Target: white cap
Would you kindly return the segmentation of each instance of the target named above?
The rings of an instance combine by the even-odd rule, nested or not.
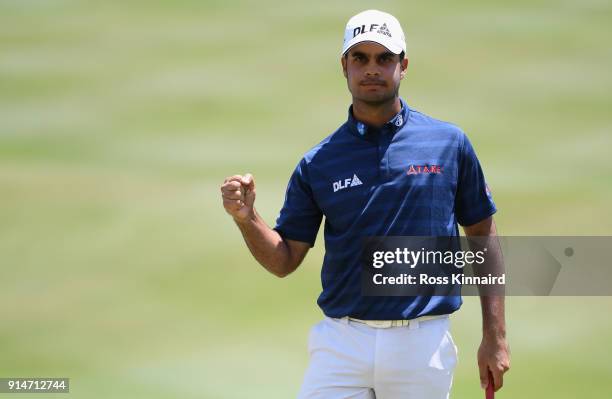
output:
[[[343,56],[352,46],[365,41],[372,41],[382,45],[395,54],[399,54],[406,51],[406,45],[404,33],[398,20],[393,16],[387,13],[376,10],[366,10],[352,17],[348,22],[345,29],[344,40],[342,54]]]

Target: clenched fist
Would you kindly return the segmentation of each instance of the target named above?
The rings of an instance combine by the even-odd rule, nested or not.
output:
[[[256,195],[254,179],[250,173],[245,175],[236,175],[226,178],[224,182],[220,187],[223,200],[223,205],[226,211],[238,222],[245,221],[254,216],[254,212],[253,207]]]

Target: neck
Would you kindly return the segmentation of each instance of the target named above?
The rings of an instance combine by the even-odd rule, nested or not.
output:
[[[353,114],[354,118],[368,125],[376,127],[380,127],[386,123],[401,110],[401,102],[397,96],[388,101],[374,104],[365,102],[359,99],[353,98]]]

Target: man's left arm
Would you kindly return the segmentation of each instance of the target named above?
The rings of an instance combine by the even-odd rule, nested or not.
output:
[[[489,383],[489,371],[493,378],[494,391],[499,390],[503,385],[503,374],[510,369],[510,357],[509,348],[506,338],[505,311],[505,298],[504,294],[485,295],[481,292],[480,298],[481,302],[483,335],[477,356],[481,385],[484,390]],[[487,243],[487,255],[488,261],[498,275],[504,272],[502,255],[497,236],[495,224],[492,216],[470,226],[463,226],[466,237],[483,237]]]

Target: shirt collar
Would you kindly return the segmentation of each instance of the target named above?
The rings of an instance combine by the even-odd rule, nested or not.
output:
[[[351,133],[359,137],[366,137],[368,133],[372,133],[384,130],[390,131],[393,134],[402,128],[406,124],[409,112],[409,108],[404,100],[400,97],[401,110],[379,129],[369,126],[358,120],[353,116],[353,105],[350,106],[348,112],[348,120],[347,122]]]

